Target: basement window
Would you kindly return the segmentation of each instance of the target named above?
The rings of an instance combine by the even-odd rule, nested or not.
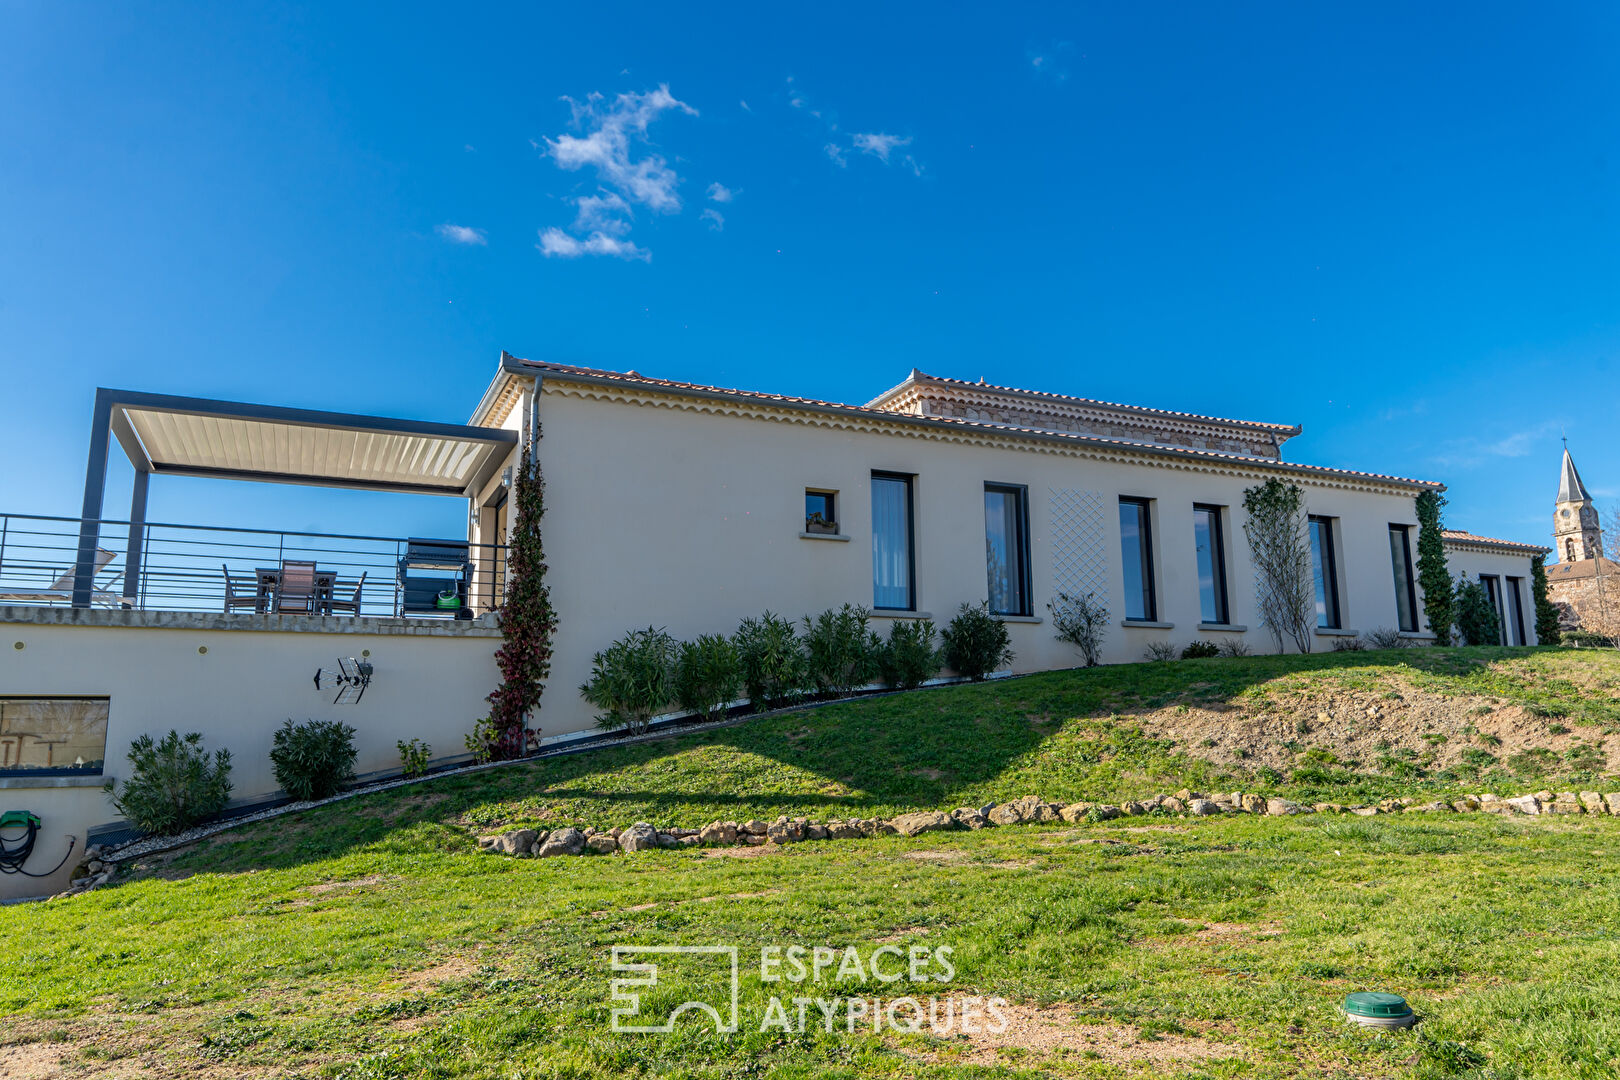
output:
[[[110,699],[78,697],[0,697],[0,776],[46,777],[51,776],[100,775],[103,771]]]

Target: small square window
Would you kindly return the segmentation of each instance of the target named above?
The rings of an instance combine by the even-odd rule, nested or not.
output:
[[[836,511],[836,492],[807,490],[805,494],[805,531],[811,533],[837,534],[838,530]]]

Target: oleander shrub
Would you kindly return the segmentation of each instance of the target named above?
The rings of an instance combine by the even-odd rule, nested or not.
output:
[[[128,755],[132,772],[120,787],[111,779],[105,785],[115,809],[134,826],[149,834],[174,835],[222,811],[229,801],[231,764],[228,750],[217,750],[210,759],[199,733],[180,734],[172,729],[160,742],[144,734],[133,740]]]
[[[593,656],[590,680],[580,687],[581,697],[602,711],[597,717],[598,725],[609,729],[623,727],[633,734],[645,733],[651,717],[668,709],[674,700],[673,673],[676,645],[674,640],[664,629],[649,627],[632,631]]]
[[[738,654],[745,691],[755,709],[762,710],[789,703],[801,696],[810,683],[805,653],[794,622],[766,611],[761,617],[745,619],[732,638]]]
[[[989,614],[987,601],[975,606],[964,603],[957,614],[941,633],[944,659],[947,666],[973,681],[983,681],[987,675],[1003,665],[1010,664],[1014,657],[1007,629],[1003,623]]]
[[[936,642],[937,635],[932,621],[928,619],[899,619],[892,622],[880,654],[881,675],[885,683],[898,689],[913,689],[937,675],[943,663],[943,658]]]
[[[1220,655],[1220,650],[1218,646],[1211,642],[1200,640],[1195,640],[1184,647],[1180,654],[1180,659],[1192,659],[1213,658]]]
[[[805,616],[803,639],[808,675],[818,691],[838,696],[846,696],[855,689],[869,683],[878,673],[882,643],[868,627],[869,610],[864,607],[845,603],[840,609],[829,609],[814,617]]]
[[[271,757],[274,775],[284,791],[295,800],[323,799],[336,794],[344,784],[353,779],[357,752],[353,740],[356,729],[340,722],[311,720],[296,725],[290,718],[274,733]]]
[[[693,714],[716,720],[725,718],[727,706],[742,693],[742,672],[737,648],[729,637],[710,634],[680,644],[676,656],[674,674],[674,696],[681,708]]]

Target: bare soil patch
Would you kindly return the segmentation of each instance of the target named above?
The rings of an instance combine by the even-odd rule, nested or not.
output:
[[[405,973],[401,976],[403,989],[408,992],[419,992],[431,990],[441,984],[466,979],[476,974],[477,966],[464,957],[452,957],[436,965],[426,969]]]
[[[951,1039],[960,1051],[919,1055],[932,1062],[949,1061],[955,1064],[995,1065],[1010,1057],[1025,1058],[1074,1057],[1120,1065],[1157,1066],[1222,1059],[1246,1059],[1244,1048],[1211,1037],[1212,1032],[1185,1034],[1161,1033],[1144,1037],[1136,1027],[1081,1023],[1075,1019],[1068,1006],[1001,1006],[1006,1030],[993,1031],[994,1023],[983,1023],[974,1033],[960,1032]]]

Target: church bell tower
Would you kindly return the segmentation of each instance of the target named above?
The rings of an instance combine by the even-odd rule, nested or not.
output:
[[[1597,511],[1568,451],[1566,442],[1563,455],[1560,484],[1556,503],[1554,537],[1559,561],[1571,563],[1598,558],[1602,553],[1602,537]]]

